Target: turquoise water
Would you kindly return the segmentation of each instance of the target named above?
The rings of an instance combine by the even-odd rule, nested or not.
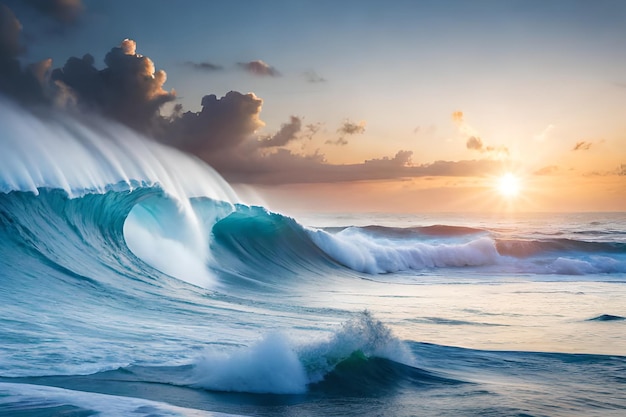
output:
[[[0,416],[187,416],[210,415],[283,416],[357,415],[406,416],[619,416],[626,412],[626,213],[521,214],[501,216],[478,214],[309,214],[290,217],[241,204],[227,183],[202,163],[143,139],[120,127],[64,119],[42,120],[2,103],[0,171]]]

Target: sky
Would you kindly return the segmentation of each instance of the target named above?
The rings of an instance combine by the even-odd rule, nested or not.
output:
[[[48,106],[78,115],[91,111],[129,126],[150,138],[198,156],[219,171],[246,200],[281,211],[386,212],[511,211],[626,211],[626,2],[619,0],[578,1],[574,0],[533,1],[497,0],[330,1],[320,0],[264,1],[150,0],[0,0],[0,91],[27,106]]]

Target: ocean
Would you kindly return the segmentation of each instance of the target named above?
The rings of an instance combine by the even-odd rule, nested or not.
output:
[[[291,216],[244,204],[226,181],[201,161],[143,138],[129,130],[94,118],[80,121],[60,114],[34,114],[0,101],[0,416],[613,416],[626,416],[626,213],[458,214],[308,213]]]

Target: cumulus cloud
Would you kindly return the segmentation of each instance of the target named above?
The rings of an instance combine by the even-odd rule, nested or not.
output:
[[[258,76],[262,76],[277,77],[281,75],[277,70],[261,60],[252,61],[243,63],[239,62],[237,66],[251,74]]]
[[[63,24],[71,24],[75,23],[84,11],[84,7],[81,0],[23,0],[25,4],[30,5],[44,15],[52,18]]]
[[[301,130],[302,122],[300,118],[295,116],[291,116],[290,122],[282,125],[279,131],[272,136],[264,139],[259,142],[261,147],[270,147],[283,146],[292,141],[296,139],[298,134]]]
[[[213,72],[222,70],[223,68],[222,66],[208,62],[199,62],[187,61],[186,60],[185,65],[192,68],[196,70],[208,72]]]
[[[363,134],[365,131],[366,121],[361,121],[357,123],[349,120],[345,120],[342,124],[337,130],[340,135],[338,139],[334,140],[328,140],[324,143],[343,146],[349,144],[345,137],[351,135]]]
[[[32,104],[46,101],[45,88],[49,68],[51,64],[51,60],[45,60],[41,62],[29,65],[23,68],[18,58],[26,50],[20,42],[22,26],[11,9],[0,3],[0,91],[22,103]]]
[[[86,54],[81,58],[71,57],[62,68],[52,71],[52,79],[70,88],[76,95],[76,101],[82,107],[96,110],[139,130],[145,130],[155,123],[155,119],[159,117],[159,109],[163,104],[174,100],[176,96],[174,91],[169,92],[164,90],[163,86],[167,78],[165,71],[155,69],[154,63],[147,57],[136,53],[136,42],[125,38],[118,47],[114,47],[105,57],[106,68],[99,70],[95,68],[93,56]]]
[[[166,142],[187,151],[204,157],[214,151],[222,149],[229,149],[239,145],[253,134],[256,130],[264,125],[259,116],[263,101],[252,93],[244,94],[235,91],[231,91],[221,98],[213,94],[204,96],[201,103],[203,109],[199,112],[188,111],[177,117],[172,118],[166,127],[166,131],[162,136]]]
[[[89,52],[81,57],[70,57],[61,68],[52,69],[52,62],[48,60],[22,67],[18,59],[23,49],[19,43],[21,26],[11,11],[0,4],[0,91],[13,96],[24,103],[73,105],[75,110],[98,113],[125,124],[139,131],[153,135],[160,141],[196,155],[211,164],[230,181],[257,184],[276,184],[381,180],[414,177],[488,175],[501,167],[491,160],[467,161],[437,161],[430,164],[414,164],[412,151],[400,150],[395,155],[370,159],[357,164],[330,164],[320,151],[301,155],[283,147],[298,139],[312,139],[323,126],[319,123],[303,124],[303,118],[293,116],[272,136],[259,140],[256,131],[264,125],[260,117],[263,101],[253,93],[243,94],[232,90],[221,98],[211,93],[203,97],[200,111],[186,111],[177,103],[169,116],[160,115],[163,105],[176,99],[175,91],[165,91],[166,73],[157,69],[151,59],[138,53],[136,42],[127,38],[105,56],[103,69],[95,67],[95,59]],[[347,143],[346,137],[365,133],[365,123],[346,120],[336,131],[340,136],[336,144]],[[277,71],[261,61],[254,61],[242,66],[258,75],[277,76]],[[213,70],[212,63],[190,63],[203,70]]]

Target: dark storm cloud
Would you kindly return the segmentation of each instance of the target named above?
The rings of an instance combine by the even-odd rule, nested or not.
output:
[[[16,58],[24,50],[20,42],[20,35],[22,27],[12,10],[0,2],[0,59],[5,60]]]
[[[204,96],[201,103],[203,109],[199,112],[186,112],[170,120],[162,136],[165,142],[206,159],[209,154],[216,151],[236,147],[251,137],[257,129],[264,125],[259,116],[263,101],[252,93],[244,94],[230,90],[224,97],[218,99],[214,94]]]
[[[119,46],[112,48],[105,58],[106,69],[99,70],[94,67],[94,59],[91,55],[87,54],[80,58],[73,57],[67,60],[63,68],[54,70],[51,79],[68,87],[76,94],[76,101],[80,107],[95,110],[139,130],[148,129],[159,115],[159,109],[165,103],[175,99],[175,93],[166,91],[162,88],[166,80],[166,73],[162,70],[156,71],[154,64],[149,58],[136,53],[136,44],[133,40],[125,39]]]
[[[20,42],[22,27],[12,10],[0,3],[0,92],[5,94],[24,104],[29,104],[45,102],[46,98],[44,93],[47,80],[47,73],[51,64],[51,60],[45,60],[41,62],[29,65],[23,68],[18,58],[25,49]]]
[[[219,71],[223,69],[223,67],[219,65],[208,62],[199,62],[187,61],[186,60],[185,65],[199,71],[212,72]]]
[[[262,76],[277,77],[281,75],[277,70],[261,60],[257,60],[244,63],[238,63],[237,66],[242,69],[254,75],[258,76]]]
[[[300,118],[295,116],[291,116],[289,123],[283,124],[278,132],[272,136],[262,140],[259,143],[261,147],[270,147],[283,146],[292,141],[298,138],[298,134],[301,130],[302,126],[302,122]]]
[[[584,150],[588,150],[592,147],[593,143],[592,142],[582,141],[578,141],[572,149],[574,151]]]
[[[81,0],[23,0],[24,3],[34,8],[42,14],[58,21],[63,24],[71,24],[75,23],[84,11],[84,7]]]

